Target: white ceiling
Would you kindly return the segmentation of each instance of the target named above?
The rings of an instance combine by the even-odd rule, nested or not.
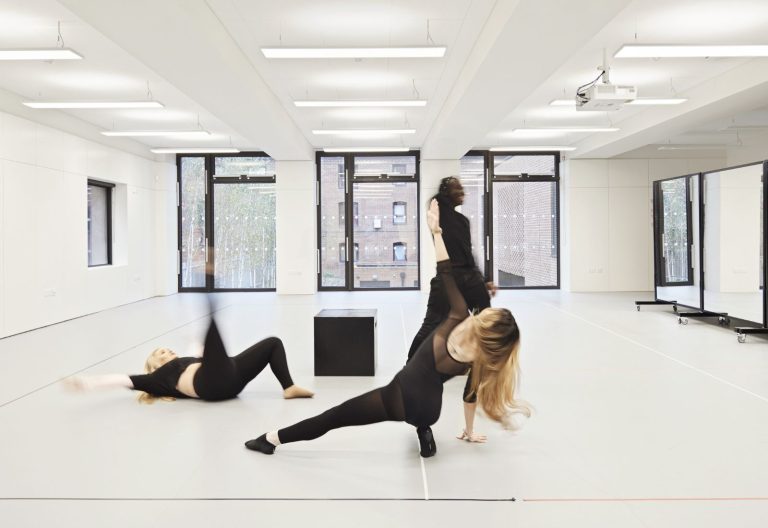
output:
[[[148,138],[130,142],[141,152],[155,146],[228,146],[265,151],[278,159],[312,159],[314,149],[330,146],[404,146],[422,149],[423,159],[455,159],[471,148],[541,144],[576,145],[575,157],[613,157],[664,143],[725,143],[737,134],[715,128],[736,119],[753,126],[739,131],[739,142],[760,141],[766,133],[753,125],[768,125],[768,59],[698,59],[682,60],[612,59],[612,54],[624,43],[766,44],[768,4],[765,0],[637,0],[419,0],[333,0],[325,1],[207,0],[0,0],[0,48],[55,46],[59,20],[66,45],[84,55],[85,61],[37,62],[0,62],[0,88],[18,99],[146,99],[148,81],[153,97],[165,104],[164,110],[56,111],[94,129],[193,129],[200,125],[213,133],[209,139],[195,141]],[[576,87],[595,78],[605,48],[608,53],[612,82],[637,86],[641,97],[688,97],[688,102],[674,107],[628,107],[616,112],[586,112],[547,106],[552,99],[572,97]],[[448,46],[443,59],[267,60],[259,50],[266,46],[420,46],[433,44]],[[425,108],[296,108],[292,101],[303,99],[407,99],[427,99]],[[574,134],[528,139],[510,136],[514,128],[589,125],[610,125],[621,128],[617,133]],[[416,134],[365,139],[311,134],[313,129],[415,128]]]

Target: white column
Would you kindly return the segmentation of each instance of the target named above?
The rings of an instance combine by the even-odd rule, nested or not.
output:
[[[429,291],[430,280],[434,277],[436,262],[431,235],[426,222],[426,214],[427,200],[437,192],[440,180],[445,177],[452,176],[458,177],[460,173],[460,160],[422,160],[420,166],[420,217],[419,221],[420,231],[420,261],[421,289],[424,293]]]
[[[316,170],[314,161],[276,161],[276,192],[277,208],[276,231],[277,245],[276,266],[277,294],[314,294],[317,288],[316,255],[317,248],[316,231]]]

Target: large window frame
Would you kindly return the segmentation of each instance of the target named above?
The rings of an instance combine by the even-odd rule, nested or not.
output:
[[[344,274],[345,286],[323,286],[323,273],[321,253],[322,235],[321,207],[323,194],[322,181],[322,158],[344,158],[344,183],[345,213],[344,217],[345,239],[344,245],[348,248],[358,249],[359,245],[354,239],[355,227],[359,226],[357,207],[359,202],[354,198],[354,184],[377,183],[416,183],[416,218],[420,219],[421,210],[420,203],[420,155],[418,151],[407,152],[394,152],[316,153],[316,195],[317,229],[316,267],[318,291],[390,291],[421,290],[420,257],[416,262],[416,285],[411,287],[367,288],[355,287],[354,282],[355,264],[359,258],[357,250],[351,255],[349,251],[343,251],[346,258]],[[388,174],[372,175],[355,174],[355,159],[370,157],[379,158],[411,156],[415,157],[415,170],[412,176],[393,172]],[[419,222],[416,221],[416,246],[418,252],[421,248]],[[394,223],[394,219],[390,222],[394,225],[404,225]]]
[[[508,290],[522,290],[561,289],[561,250],[560,246],[561,234],[560,193],[560,165],[561,159],[559,151],[543,151],[539,152],[517,151],[513,150],[505,151],[471,150],[463,157],[484,157],[484,177],[485,193],[483,202],[484,212],[483,224],[485,237],[485,252],[483,264],[478,263],[478,267],[483,271],[487,280],[493,280],[494,276],[493,245],[494,245],[493,216],[494,183],[506,183],[545,182],[554,183],[554,190],[553,195],[555,216],[553,220],[555,247],[550,254],[556,258],[557,265],[556,276],[556,284],[544,286],[497,286],[501,289]],[[495,175],[494,157],[523,156],[529,157],[544,156],[554,157],[554,175],[536,174],[506,175]]]
[[[113,250],[112,246],[113,236],[113,208],[112,204],[113,200],[113,190],[116,184],[91,179],[87,179],[87,189],[91,187],[96,187],[105,189],[106,193],[106,232],[107,238],[106,242],[107,262],[96,264],[90,264],[90,254],[87,259],[88,268],[94,268],[113,265]],[[88,224],[87,228],[89,242],[90,244],[90,234],[92,227],[90,214],[87,217]]]
[[[181,159],[199,157],[204,158],[205,175],[205,218],[206,248],[210,248],[206,253],[205,260],[207,268],[215,265],[216,242],[215,237],[215,185],[234,185],[266,183],[271,184],[276,184],[276,175],[256,176],[241,175],[237,176],[215,176],[215,163],[217,158],[246,158],[259,157],[270,158],[265,152],[247,152],[220,154],[176,154],[177,175],[177,276],[178,292],[271,292],[276,291],[276,287],[272,288],[217,288],[214,283],[215,269],[213,274],[206,273],[205,287],[183,287],[182,282],[181,262],[182,254],[182,187],[181,183],[182,169]]]
[[[676,286],[694,286],[694,275],[692,246],[696,243],[693,239],[693,212],[692,195],[690,183],[690,178],[698,174],[691,174],[678,177],[653,181],[653,208],[654,250],[655,268],[657,275],[656,280],[657,286],[665,287]],[[663,235],[665,231],[664,212],[663,206],[664,202],[662,184],[664,182],[679,179],[685,179],[685,189],[686,221],[688,281],[671,281],[667,280],[664,251],[664,239]]]

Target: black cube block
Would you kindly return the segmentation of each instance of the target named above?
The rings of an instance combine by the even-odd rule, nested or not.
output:
[[[376,309],[324,309],[314,317],[314,372],[316,376],[375,376],[376,360]]]

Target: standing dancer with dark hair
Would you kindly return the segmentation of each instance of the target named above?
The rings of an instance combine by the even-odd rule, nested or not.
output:
[[[508,310],[490,308],[471,317],[451,272],[451,265],[440,227],[438,203],[433,199],[427,217],[428,224],[433,234],[438,272],[442,278],[450,307],[449,313],[430,337],[422,343],[410,361],[389,384],[347,401],[321,414],[280,430],[269,432],[245,443],[246,448],[272,455],[276,447],[282,444],[318,438],[333,429],[391,421],[404,421],[418,428],[428,428],[439,419],[442,403],[443,383],[456,375],[465,374],[472,367],[471,389],[488,416],[493,420],[512,426],[509,418],[516,413],[530,415],[530,408],[514,399],[518,376],[518,357],[520,333],[513,316]],[[432,457],[437,450],[432,433],[420,437],[421,456]]]

